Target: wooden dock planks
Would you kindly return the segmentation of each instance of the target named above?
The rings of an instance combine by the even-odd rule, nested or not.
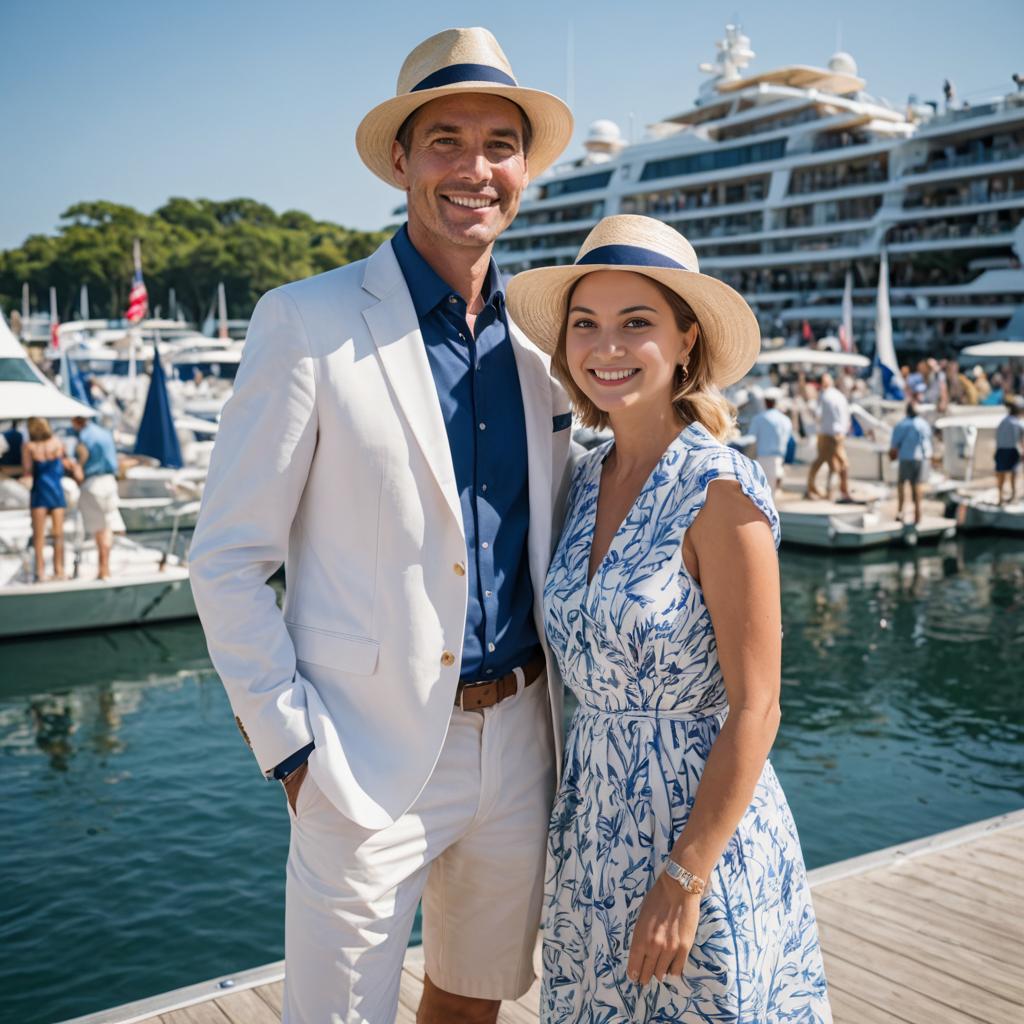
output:
[[[811,872],[811,881],[836,1024],[1016,1024],[1024,1019],[1024,810]],[[280,1019],[283,988],[281,963],[262,969],[268,980],[261,982],[259,970],[238,976],[235,990],[216,995],[217,981],[69,1022],[65,1024],[274,1024]],[[410,948],[402,976],[397,1024],[414,1024],[423,980],[422,950]],[[539,1024],[539,981],[520,1001],[503,1005],[498,1024]]]

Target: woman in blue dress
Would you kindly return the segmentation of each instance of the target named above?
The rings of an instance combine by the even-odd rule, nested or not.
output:
[[[25,476],[31,478],[30,505],[33,533],[36,581],[44,580],[44,561],[47,518],[52,522],[54,579],[64,579],[64,518],[66,503],[62,482],[66,466],[71,473],[75,471],[61,441],[55,437],[47,420],[38,416],[28,420],[29,439],[22,447],[22,465]]]
[[[723,283],[699,273],[696,253],[678,232],[646,217],[605,218],[591,231],[574,266],[531,270],[515,278],[508,289],[509,312],[536,344],[549,353],[584,425],[612,428],[613,439],[586,454],[575,469],[561,535],[544,590],[545,628],[565,681],[577,699],[550,829],[545,896],[541,1020],[547,1024],[710,1022],[717,1024],[817,1023],[831,1020],[818,934],[799,841],[790,809],[767,757],[778,728],[781,648],[777,513],[760,467],[722,443],[731,428],[730,410],[718,390],[746,374],[760,349],[759,324],[742,297]]]

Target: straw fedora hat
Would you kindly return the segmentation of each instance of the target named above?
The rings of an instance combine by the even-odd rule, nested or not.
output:
[[[519,87],[506,57],[492,33],[482,27],[448,29],[425,40],[410,53],[399,72],[395,97],[376,106],[364,117],[356,132],[356,147],[365,164],[380,178],[399,188],[392,169],[392,145],[403,122],[419,107],[435,99],[464,92],[492,94],[516,102],[530,120],[532,140],[528,158],[531,177],[535,178],[555,161],[569,142],[573,129],[573,117],[565,103],[550,93]]]
[[[573,265],[533,269],[514,276],[507,289],[507,306],[514,321],[541,350],[553,354],[567,313],[566,304],[570,288],[586,274],[604,270],[636,272],[660,282],[684,299],[698,318],[700,335],[707,350],[713,384],[724,387],[742,378],[755,362],[762,343],[757,318],[741,295],[723,282],[699,272],[698,258],[691,244],[680,233],[660,221],[643,216],[620,215],[603,218],[587,236]]]

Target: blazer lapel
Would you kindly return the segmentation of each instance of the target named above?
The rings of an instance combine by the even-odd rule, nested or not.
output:
[[[390,242],[385,242],[367,261],[363,289],[379,300],[363,310],[363,315],[378,352],[380,361],[399,406],[409,426],[409,432],[419,446],[460,529],[464,533],[461,510],[449,444],[434,381],[413,304]]]
[[[528,538],[528,556],[535,598],[535,615],[540,635],[544,635],[541,619],[542,595],[551,553],[553,502],[552,475],[552,440],[553,422],[550,381],[544,361],[521,336],[517,328],[510,323],[510,338],[514,350],[522,395],[527,438],[530,523]]]

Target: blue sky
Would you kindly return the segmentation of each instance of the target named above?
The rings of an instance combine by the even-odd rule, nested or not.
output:
[[[4,144],[0,161],[0,249],[19,245],[29,233],[55,231],[61,211],[77,200],[105,198],[151,211],[172,195],[219,198],[246,196],[360,228],[382,227],[401,195],[374,178],[357,157],[352,139],[361,115],[392,93],[400,61],[419,41],[446,26],[484,24],[497,35],[521,83],[566,95],[569,25],[574,39],[575,153],[588,124],[601,116],[638,127],[689,107],[703,78],[696,65],[712,58],[726,22],[738,18],[756,53],[751,72],[789,63],[824,64],[840,42],[855,57],[870,92],[902,105],[910,93],[938,99],[943,77],[952,77],[960,97],[975,101],[1008,88],[1013,71],[1024,72],[1024,4],[1019,0],[906,0],[717,2],[713,0],[529,0],[485,10],[479,3],[312,0],[215,0],[154,3],[146,0],[0,0],[3,45],[0,63],[0,115]]]

